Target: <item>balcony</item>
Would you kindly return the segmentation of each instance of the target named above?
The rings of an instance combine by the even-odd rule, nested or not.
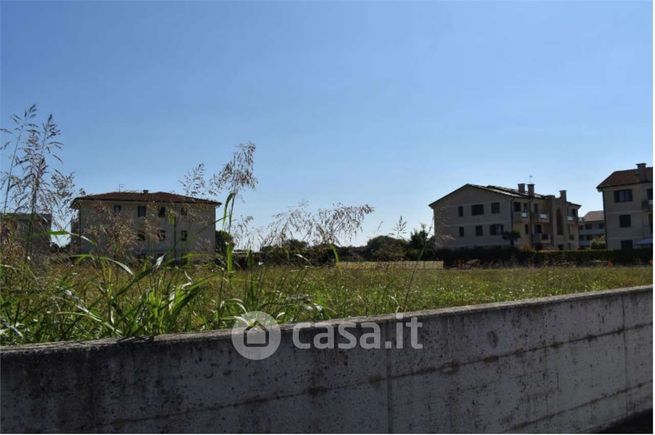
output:
[[[577,224],[578,222],[578,217],[574,216],[567,216],[567,220],[569,224]]]
[[[541,213],[539,214],[538,215],[538,221],[543,223],[547,223],[550,221],[549,216],[549,215],[545,213]]]
[[[642,210],[647,210],[652,209],[652,199],[648,199],[650,200],[643,200],[642,203]]]
[[[529,220],[528,213],[528,212],[523,211],[525,212],[514,212],[513,216],[515,222],[526,222]]]

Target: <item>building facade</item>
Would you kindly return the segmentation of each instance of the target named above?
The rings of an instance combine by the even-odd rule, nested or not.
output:
[[[50,233],[52,224],[52,214],[38,213],[33,215],[29,213],[8,213],[6,214],[0,214],[0,248],[3,251],[16,248],[27,249],[27,255],[41,257],[49,254],[51,245],[51,237]]]
[[[506,246],[513,245],[521,248],[544,249],[578,249],[578,210],[580,205],[568,202],[565,190],[560,191],[560,196],[537,194],[534,190],[534,184],[527,184],[520,183],[517,189],[495,186],[486,186],[467,184],[430,204],[434,214],[435,236],[437,247],[450,249],[480,247]]]
[[[126,254],[137,258],[167,256],[167,258],[179,258],[190,253],[214,255],[216,246],[215,235],[215,209],[221,204],[214,201],[196,198],[164,192],[149,193],[146,189],[142,192],[115,192],[77,197],[71,205],[77,212],[70,226],[74,235],[70,243],[76,253],[101,252],[113,255]]]
[[[604,211],[607,249],[629,249],[641,247],[652,247],[652,233],[653,229],[652,214],[652,179],[653,167],[646,167],[646,163],[638,163],[636,169],[615,171],[596,187],[602,193]]]
[[[580,219],[579,228],[579,244],[580,248],[588,248],[591,246],[591,242],[596,239],[604,239],[605,233],[605,227],[604,214],[602,210],[597,211],[591,211],[587,213]]]

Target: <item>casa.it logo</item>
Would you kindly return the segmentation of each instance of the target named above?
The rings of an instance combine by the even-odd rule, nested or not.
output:
[[[423,345],[419,341],[419,329],[423,324],[415,317],[410,317],[409,322],[405,320],[402,313],[397,313],[395,317],[396,322],[388,328],[384,341],[381,326],[375,322],[362,322],[356,323],[347,321],[310,323],[306,322],[297,323],[292,326],[292,342],[296,349],[341,349],[348,350],[358,347],[365,350],[374,349],[403,349],[407,340],[412,349],[422,349]],[[274,354],[280,345],[281,337],[281,332],[276,320],[265,312],[253,311],[237,317],[231,335],[233,345],[239,354],[246,358],[253,360],[261,360],[269,357]],[[313,333],[303,336],[302,331],[309,328],[313,329]],[[409,334],[405,333],[409,328]]]
[[[280,329],[275,319],[266,313],[258,311],[252,311],[237,317],[234,325],[232,329],[231,337],[234,348],[244,357],[253,360],[260,360],[265,359],[274,354],[280,345],[281,335]]]

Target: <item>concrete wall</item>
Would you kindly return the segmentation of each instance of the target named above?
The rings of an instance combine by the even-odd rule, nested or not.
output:
[[[290,328],[283,327],[281,347],[269,360],[251,361],[240,357],[233,348],[228,331],[162,336],[144,340],[109,340],[3,348],[1,356],[1,423],[3,432],[45,431],[226,432],[570,432],[597,430],[637,412],[652,408],[652,286],[514,302],[420,312],[419,340],[424,349],[382,350],[298,350],[292,346]],[[382,328],[384,340],[395,335],[394,316],[372,317]],[[305,330],[301,340],[307,341],[322,328]]]

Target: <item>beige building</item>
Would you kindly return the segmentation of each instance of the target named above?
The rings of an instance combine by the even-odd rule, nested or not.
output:
[[[5,214],[0,214],[0,248],[3,252],[18,248],[23,250],[27,248],[29,256],[47,256],[50,252],[51,238],[50,234],[52,222],[52,215],[48,214],[38,213],[33,216],[29,213],[9,213]]]
[[[623,170],[614,172],[597,186],[598,191],[602,192],[605,221],[607,249],[629,249],[641,247],[652,247],[652,232],[653,228],[652,215],[652,181],[653,167],[646,167],[646,163],[639,163],[636,169]]]
[[[587,213],[580,219],[579,228],[579,242],[580,248],[588,248],[591,246],[591,242],[595,239],[604,238],[605,234],[604,218],[604,214],[602,210],[592,211]]]
[[[486,186],[467,184],[430,204],[434,214],[435,234],[437,248],[459,248],[505,246],[513,244],[517,247],[539,249],[578,249],[578,210],[580,205],[567,201],[565,190],[560,191],[560,196],[538,194],[534,192],[534,185],[520,183],[517,189],[495,186]],[[513,232],[514,236],[507,236]]]
[[[215,208],[221,204],[213,201],[164,192],[151,193],[146,190],[142,192],[115,192],[77,197],[71,206],[78,211],[71,225],[71,232],[84,237],[73,236],[71,244],[75,252],[84,253],[95,251],[117,256],[126,254],[136,257],[158,257],[165,254],[169,258],[178,258],[190,253],[214,255],[216,246],[215,237]]]

